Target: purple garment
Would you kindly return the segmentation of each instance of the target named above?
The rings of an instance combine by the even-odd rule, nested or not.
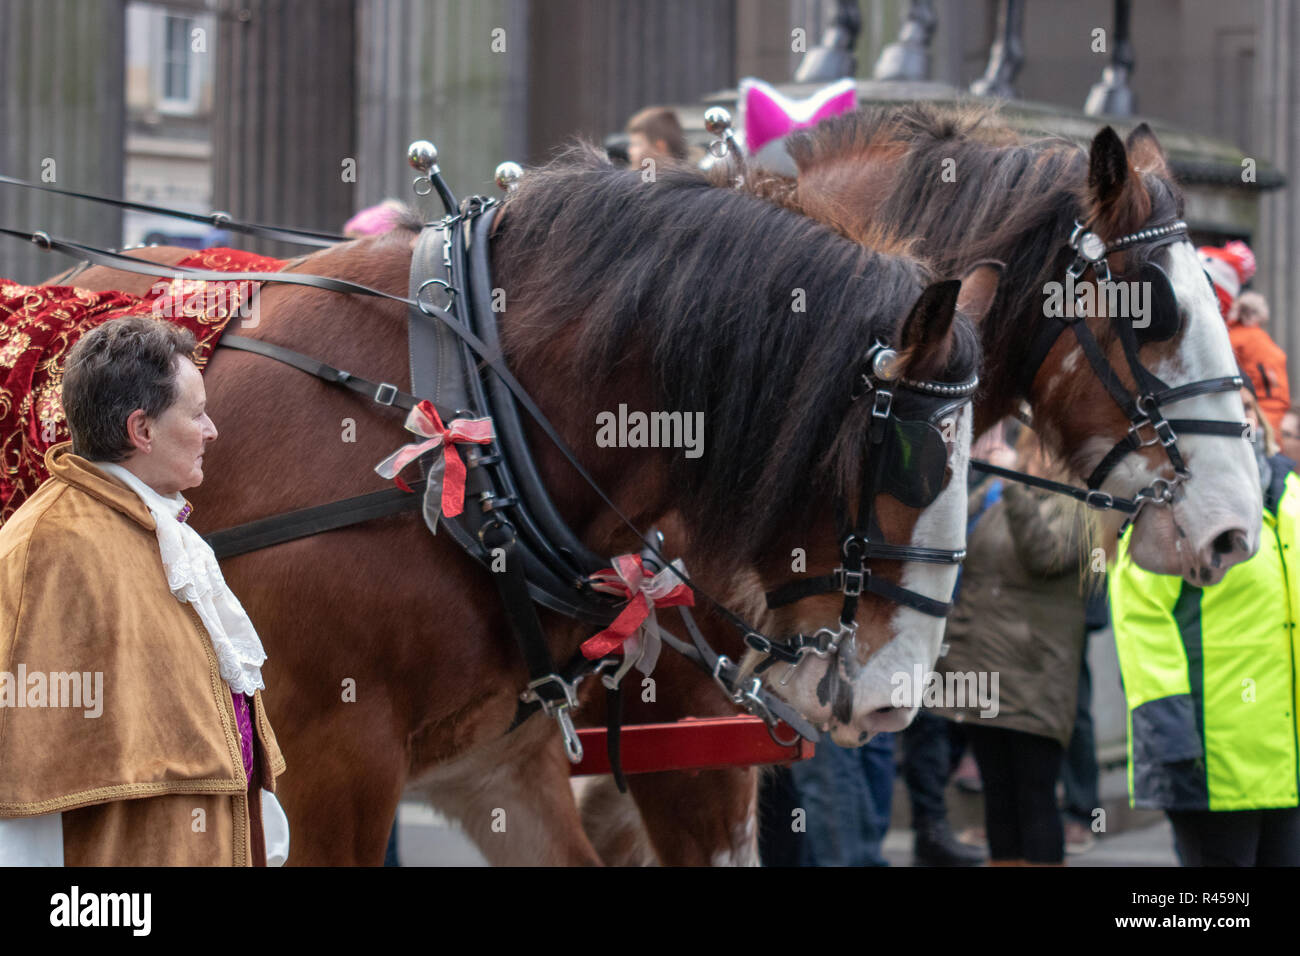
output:
[[[238,730],[239,730],[243,765],[251,787],[251,780],[253,765],[253,732],[251,721],[249,697],[232,690],[231,693],[235,711]]]

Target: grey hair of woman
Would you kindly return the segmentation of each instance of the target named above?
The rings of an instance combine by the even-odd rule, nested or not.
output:
[[[117,463],[126,459],[133,449],[127,434],[127,419],[135,409],[142,409],[149,418],[156,419],[178,399],[176,372],[181,359],[191,358],[197,344],[193,332],[170,323],[145,317],[129,317],[105,322],[82,337],[68,354],[62,385],[62,403],[73,442],[72,453],[84,458]]]

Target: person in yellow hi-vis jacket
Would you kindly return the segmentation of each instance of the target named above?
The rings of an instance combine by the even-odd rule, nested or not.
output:
[[[1253,558],[1230,569],[1219,584],[1200,589],[1179,577],[1154,575],[1134,565],[1123,537],[1109,584],[1113,624],[1127,703],[1130,806],[1165,810],[1172,823],[1178,855],[1184,866],[1300,865],[1300,803],[1298,799],[1297,620],[1300,609],[1300,478],[1291,470],[1296,464],[1280,454],[1266,458],[1263,430],[1256,424],[1256,446],[1265,501],[1259,551]]]

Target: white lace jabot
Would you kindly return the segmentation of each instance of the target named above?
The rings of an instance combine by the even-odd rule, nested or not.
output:
[[[193,605],[210,637],[222,676],[234,691],[249,695],[264,687],[260,668],[266,658],[262,644],[245,610],[225,582],[211,547],[185,522],[181,512],[187,505],[180,492],[169,498],[161,495],[120,464],[92,461],[94,466],[122,481],[140,497],[155,519],[157,539],[169,589],[178,600]]]

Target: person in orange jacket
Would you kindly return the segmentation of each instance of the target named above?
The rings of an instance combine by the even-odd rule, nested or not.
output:
[[[1255,388],[1261,410],[1276,432],[1282,432],[1282,420],[1290,405],[1290,395],[1285,353],[1270,337],[1264,327],[1269,319],[1268,305],[1263,296],[1255,292],[1243,292],[1233,305],[1232,316],[1229,322],[1229,334],[1235,357],[1240,367],[1250,378]]]
[[[1256,269],[1255,259],[1249,247],[1243,242],[1233,240],[1222,247],[1202,247],[1198,250],[1203,265],[1213,284],[1223,317],[1227,323],[1230,340],[1238,366],[1251,380],[1262,411],[1276,432],[1281,432],[1283,415],[1291,404],[1285,352],[1271,339],[1264,327],[1270,318],[1266,300],[1259,293],[1241,291],[1241,287],[1254,276]]]

